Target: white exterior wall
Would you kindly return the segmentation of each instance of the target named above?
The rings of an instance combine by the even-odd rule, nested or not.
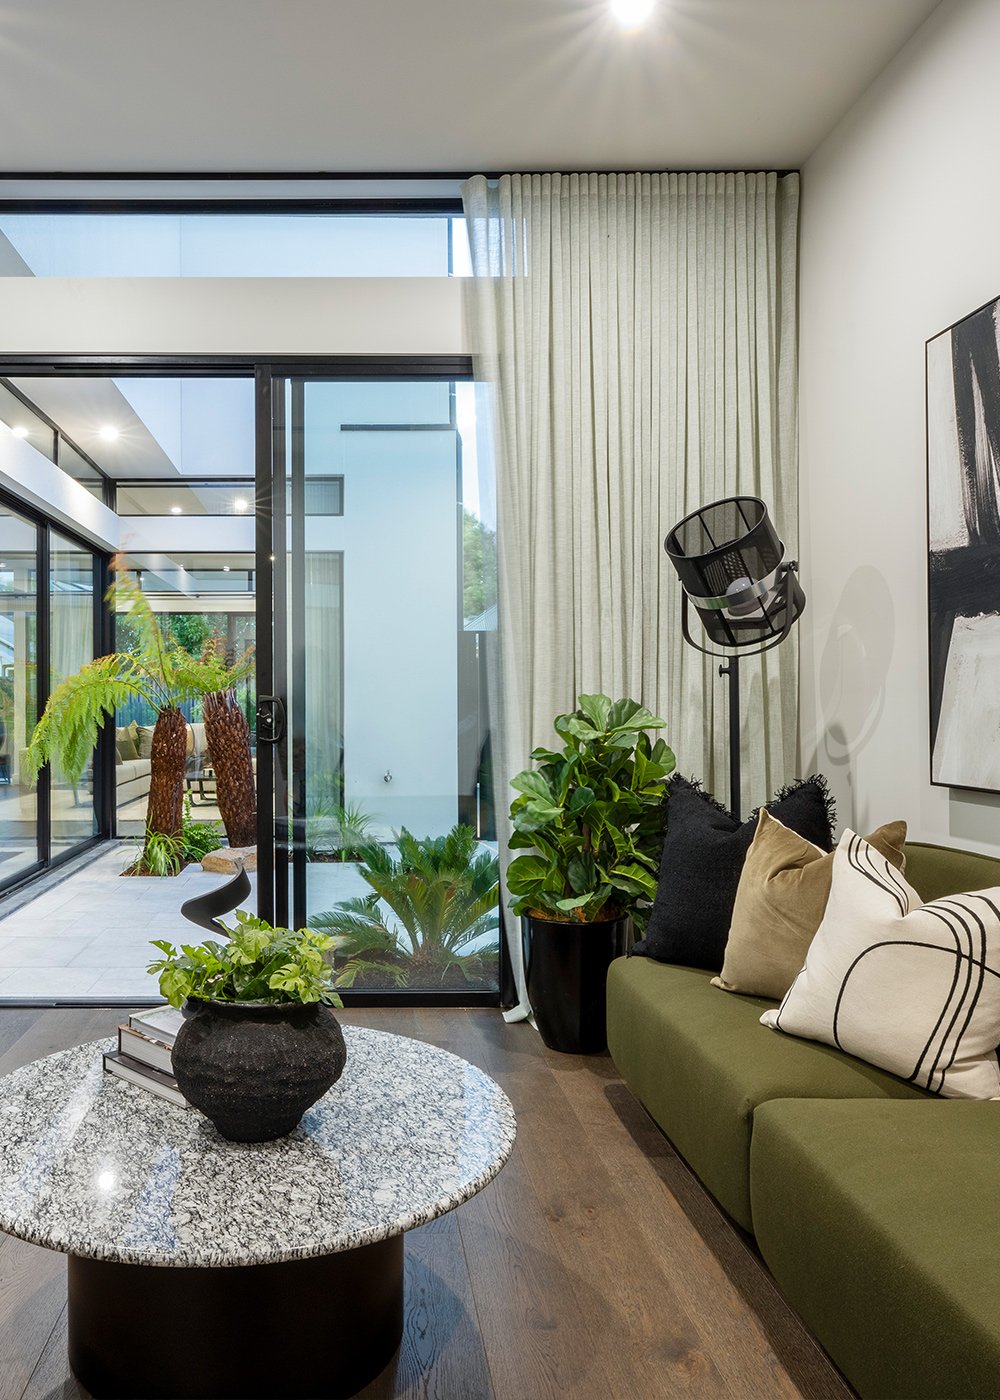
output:
[[[801,556],[808,606],[802,621],[802,769],[828,772],[838,797],[841,820],[863,831],[890,818],[905,817],[913,837],[1000,853],[1000,797],[935,788],[929,783],[925,485],[924,350],[926,340],[1000,293],[1000,181],[996,179],[995,136],[1000,127],[1000,92],[995,59],[1000,50],[1000,7],[995,0],[945,0],[803,168],[801,272]]]

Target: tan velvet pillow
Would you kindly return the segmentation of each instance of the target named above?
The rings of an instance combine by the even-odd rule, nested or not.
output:
[[[775,819],[764,807],[759,814],[757,829],[740,877],[721,974],[711,983],[727,991],[781,999],[803,966],[807,950],[821,923],[831,889],[834,853],[826,853]],[[906,822],[899,821],[883,825],[865,839],[899,870],[905,870],[905,858],[902,848],[906,838]]]

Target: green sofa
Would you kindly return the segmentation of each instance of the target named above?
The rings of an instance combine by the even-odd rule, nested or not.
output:
[[[743,1228],[755,1234],[761,1253],[786,1296],[865,1400],[958,1400],[1000,1397],[1000,1224],[992,1205],[1000,1173],[1000,1102],[945,1101],[832,1048],[778,1034],[758,1024],[770,1001],[724,993],[710,985],[710,972],[624,957],[611,965],[608,982],[608,1036],[610,1052],[622,1077],[718,1201]],[[1000,884],[1000,859],[912,842],[906,846],[908,878],[924,899]]]

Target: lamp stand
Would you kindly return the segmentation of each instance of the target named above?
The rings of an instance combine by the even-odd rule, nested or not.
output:
[[[719,666],[719,676],[728,676],[729,765],[730,811],[737,822],[741,821],[741,745],[740,722],[740,672],[739,657],[732,654],[724,664]]]

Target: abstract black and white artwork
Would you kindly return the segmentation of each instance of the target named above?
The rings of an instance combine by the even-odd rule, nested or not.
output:
[[[931,781],[936,784],[1000,792],[1000,353],[998,335],[999,299],[984,306],[926,343],[929,572]]]

